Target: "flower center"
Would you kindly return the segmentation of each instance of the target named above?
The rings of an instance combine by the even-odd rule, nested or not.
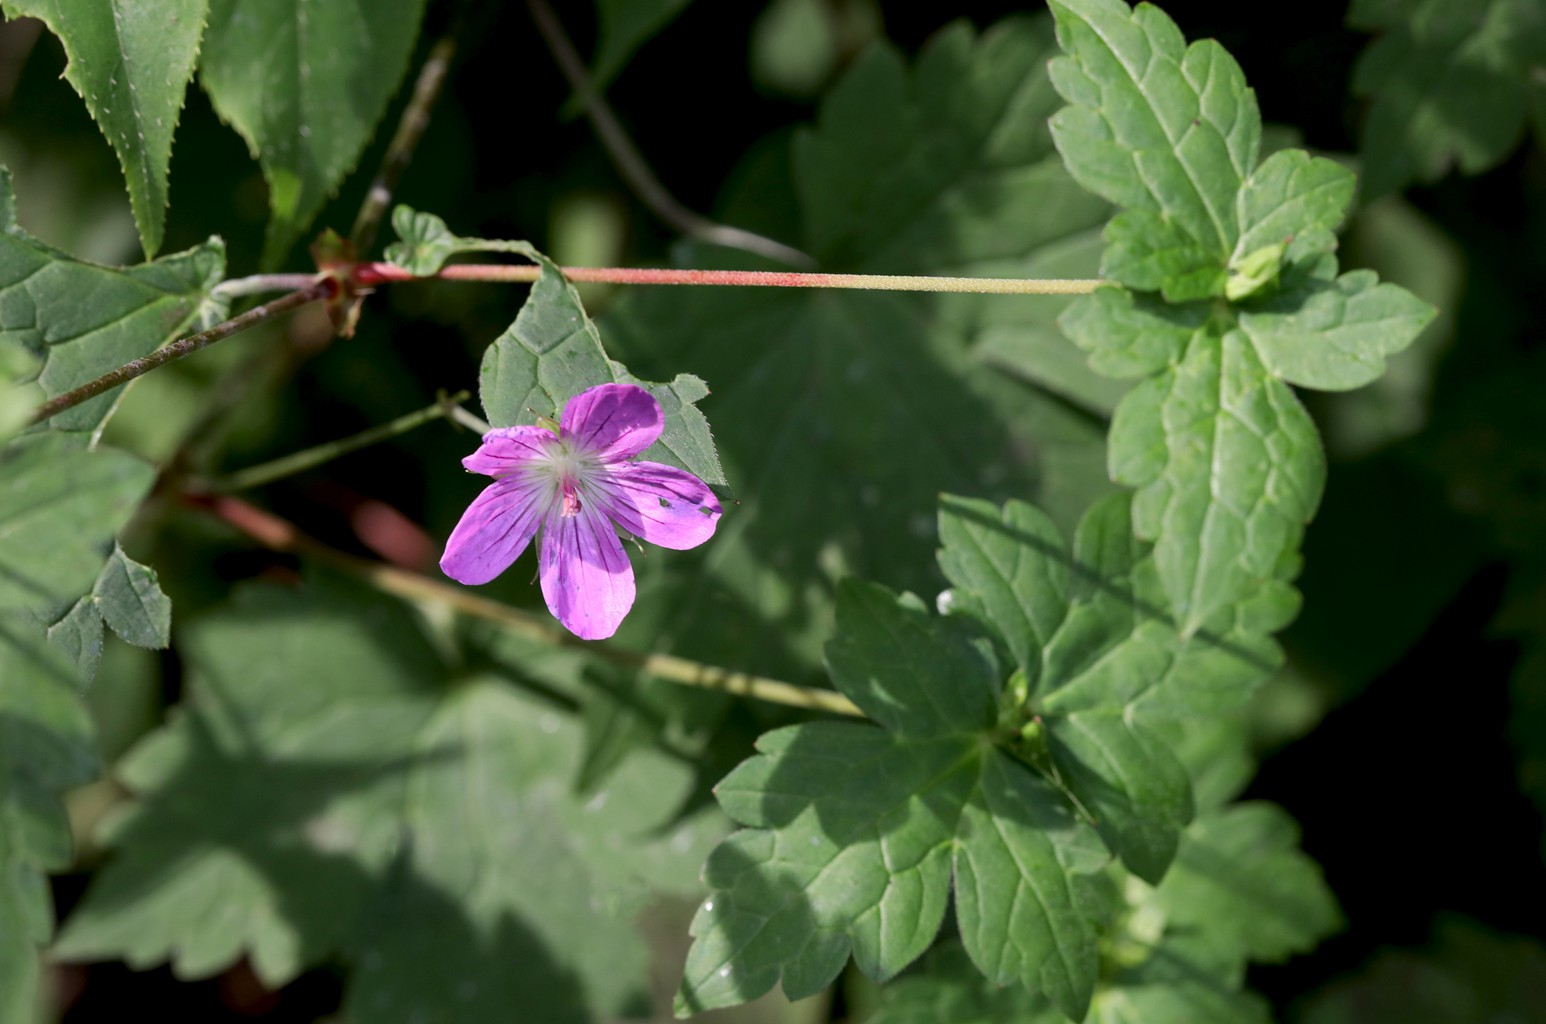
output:
[[[594,469],[595,460],[583,457],[573,451],[561,440],[552,450],[550,468],[554,478],[555,489],[554,497],[560,499],[559,515],[566,518],[578,515],[582,508],[581,495],[587,475]]]

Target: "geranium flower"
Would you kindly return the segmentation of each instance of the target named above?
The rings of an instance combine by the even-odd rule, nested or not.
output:
[[[467,470],[496,478],[471,504],[449,537],[440,565],[445,574],[467,585],[488,583],[510,566],[540,533],[539,576],[547,607],[566,628],[585,640],[612,636],[636,598],[634,576],[613,523],[641,540],[676,550],[694,548],[713,536],[722,507],[704,482],[691,473],[659,463],[632,461],[658,438],[665,422],[659,402],[640,386],[613,383],[590,388],[568,400],[557,426],[516,426],[490,430],[475,453],[462,461]]]

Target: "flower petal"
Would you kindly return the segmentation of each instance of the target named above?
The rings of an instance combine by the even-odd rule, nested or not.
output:
[[[619,461],[638,454],[654,443],[663,429],[664,419],[660,405],[648,391],[635,385],[614,383],[592,387],[570,399],[563,411],[560,425],[562,438],[575,442],[577,448],[602,456],[604,461]]]
[[[544,481],[518,475],[502,478],[485,488],[470,505],[448,539],[440,565],[446,575],[464,584],[475,585],[489,582],[511,565],[527,547],[546,511]]]
[[[527,425],[493,429],[483,436],[481,445],[473,454],[463,459],[463,465],[468,471],[496,477],[506,476],[518,470],[522,464],[534,458],[547,457],[549,446],[556,443],[557,439],[551,431],[535,426]]]
[[[607,512],[627,531],[642,540],[667,548],[682,550],[699,546],[714,534],[722,508],[710,489],[701,479],[681,469],[653,462],[616,464],[605,479],[603,500]]]
[[[584,640],[603,639],[613,635],[635,600],[635,586],[632,568],[609,520],[595,508],[582,506],[577,514],[566,516],[551,513],[544,526],[540,558],[541,587],[550,612],[570,631]]]

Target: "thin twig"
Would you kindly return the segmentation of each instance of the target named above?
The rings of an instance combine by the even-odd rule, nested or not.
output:
[[[1036,295],[1087,295],[1103,282],[1097,279],[1032,279],[959,277],[912,275],[874,275],[683,269],[565,267],[559,268],[570,281],[644,285],[700,285],[816,288],[897,291]],[[533,282],[541,275],[538,267],[524,264],[496,265],[459,264],[445,267],[434,276],[446,280],[498,282]],[[392,281],[416,280],[411,272],[386,262],[356,265],[353,272],[354,282],[366,286]]]
[[[356,218],[350,236],[355,252],[364,256],[374,242],[382,219],[390,203],[398,181],[410,162],[415,149],[430,121],[430,114],[441,90],[456,49],[455,30],[434,44],[420,71],[411,97],[400,118],[397,129]]]
[[[29,422],[36,424],[132,380],[158,367],[184,357],[240,332],[310,303],[323,300],[337,292],[337,282],[330,279],[315,281],[309,286],[264,304],[197,334],[177,340],[139,359],[134,360],[106,374],[46,402],[35,413]]]
[[[398,435],[440,418],[453,417],[460,403],[470,398],[470,392],[463,391],[443,398],[435,404],[345,438],[325,443],[238,471],[213,483],[214,489],[223,492],[233,492],[253,488],[310,469],[344,455]]]
[[[683,234],[702,241],[751,252],[797,267],[815,267],[815,261],[800,250],[753,232],[715,222],[683,206],[656,177],[597,88],[547,0],[527,0],[530,13],[572,90],[578,97],[601,142],[624,180],[641,200],[660,219]]]
[[[802,687],[779,680],[742,673],[670,655],[641,653],[581,640],[540,617],[398,567],[353,556],[327,546],[305,535],[289,522],[231,496],[190,496],[188,500],[273,550],[305,555],[357,576],[384,591],[410,600],[435,602],[469,615],[489,621],[518,635],[547,645],[579,648],[596,657],[673,682],[810,710],[863,717],[863,711],[837,692]]]

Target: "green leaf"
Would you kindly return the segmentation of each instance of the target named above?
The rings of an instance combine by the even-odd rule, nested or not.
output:
[[[1225,293],[1229,271],[1219,262],[1216,254],[1188,236],[1180,224],[1153,210],[1129,209],[1112,219],[1105,232],[1107,244],[1101,266],[1103,277],[1141,291],[1161,291],[1167,302],[1178,303],[1204,299]]]
[[[1005,641],[1015,663],[1027,673],[1028,681],[1034,687],[1041,670],[1041,652],[1067,614],[1068,565],[1063,542],[1055,525],[1038,508],[1012,500],[1001,511],[991,503],[945,495],[939,501],[940,568],[959,590],[953,607],[989,622]]]
[[[996,701],[992,660],[948,619],[932,621],[912,596],[898,597],[870,584],[848,583],[839,590],[839,636],[828,646],[833,678],[839,689],[887,726],[815,722],[767,733],[758,742],[759,754],[741,765],[715,789],[722,807],[747,829],[731,836],[711,856],[704,876],[715,892],[699,911],[677,1008],[683,1014],[753,999],[780,981],[790,999],[811,994],[830,984],[851,952],[859,968],[877,981],[891,977],[927,949],[941,923],[954,874],[958,924],[973,961],[997,984],[1018,980],[1076,1019],[1082,1015],[1096,978],[1095,939],[1076,877],[1098,869],[1107,857],[1092,832],[1075,818],[1061,794],[1024,764],[985,742]]]
[[[23,344],[19,337],[0,328],[0,444],[25,426],[42,399],[41,389],[33,383],[42,366],[42,359]]]
[[[1354,271],[1329,282],[1310,278],[1302,288],[1241,311],[1240,328],[1252,342],[1265,368],[1279,378],[1293,384],[1325,390],[1349,390],[1371,382],[1384,373],[1386,355],[1405,349],[1437,314],[1433,307],[1401,287],[1378,283],[1373,271]]]
[[[539,416],[556,417],[571,397],[592,386],[613,381],[641,385],[660,402],[666,421],[662,436],[640,457],[673,465],[694,473],[724,496],[730,495],[707,420],[695,405],[710,393],[701,379],[682,373],[666,384],[641,381],[607,356],[595,325],[586,314],[578,294],[551,260],[526,246],[525,251],[543,270],[512,326],[485,351],[480,374],[480,395],[489,420],[496,427],[535,422]]]
[[[1034,499],[1066,530],[1092,498],[1111,490],[1100,464],[1100,422],[1062,397],[1072,391],[1085,402],[1109,402],[1119,392],[1081,368],[1043,367],[1041,352],[1061,346],[1064,364],[1074,352],[1052,323],[1061,300],[985,303],[977,296],[926,296],[780,289],[634,289],[622,298],[605,322],[607,349],[643,376],[689,370],[713,384],[716,409],[715,442],[740,497],[690,577],[640,566],[641,599],[624,628],[624,642],[655,644],[662,630],[681,637],[679,650],[706,661],[791,676],[816,671],[831,619],[835,584],[847,575],[867,576],[927,596],[939,589],[938,575],[929,564],[939,492]],[[1022,276],[1091,276],[1107,205],[1077,188],[1056,157],[1045,122],[1057,102],[1045,74],[1052,34],[1046,18],[1014,18],[979,35],[960,22],[937,34],[910,65],[885,45],[868,50],[826,96],[815,125],[799,131],[792,144],[795,178],[790,214],[765,225],[758,221],[783,185],[782,175],[753,178],[723,201],[724,216],[773,233],[802,225],[796,244],[834,270]],[[766,266],[699,248],[681,257],[689,265]]]
[[[1355,3],[1347,18],[1352,26],[1381,34],[1364,52],[1354,70],[1353,90],[1370,101],[1363,134],[1364,194],[1372,198],[1401,188],[1412,181],[1433,182],[1456,164],[1464,174],[1477,174],[1498,164],[1514,147],[1525,126],[1534,69],[1546,59],[1546,14],[1534,0],[1418,0],[1398,6],[1367,2]]]
[[[106,559],[112,537],[129,519],[156,479],[153,467],[125,453],[104,449],[80,450],[71,439],[59,434],[40,434],[18,438],[0,452],[0,610],[47,607],[61,601],[70,602],[91,588]]]
[[[117,155],[126,180],[135,220],[146,256],[153,257],[161,245],[168,192],[168,172],[174,131],[198,54],[209,0],[171,0],[153,5],[84,3],[70,0],[6,0],[1,6],[9,17],[30,16],[40,18],[63,43],[69,60],[65,73]]]
[[[1313,423],[1291,390],[1269,374],[1246,335],[1236,330],[1219,335],[1205,327],[1194,334],[1179,362],[1138,384],[1118,408],[1109,433],[1109,469],[1114,480],[1138,489],[1133,508],[1133,525],[1138,536],[1156,540],[1155,558],[1170,606],[1184,632],[1193,631],[1220,609],[1275,578],[1283,552],[1295,550],[1324,487],[1324,458]]]
[[[127,642],[142,647],[158,649],[167,647],[170,641],[171,601],[161,589],[155,570],[130,559],[117,544],[97,580],[93,595],[102,620]]]
[[[1424,950],[1379,950],[1355,975],[1342,977],[1301,1002],[1303,1024],[1361,1024],[1368,1021],[1400,1021],[1404,1024],[1466,1024],[1473,1021],[1528,1021],[1546,1004],[1546,946],[1531,936],[1503,934],[1460,916],[1442,914]]]
[[[1356,183],[1353,173],[1330,159],[1312,156],[1301,150],[1283,150],[1271,155],[1253,170],[1238,192],[1237,205],[1241,234],[1234,249],[1232,264],[1265,247],[1277,245],[1288,247],[1284,258],[1294,261],[1335,248],[1334,232],[1353,197]]]
[[[625,66],[637,48],[671,22],[687,7],[691,0],[596,0],[596,9],[599,25],[598,41],[591,67],[592,82],[598,92],[604,91],[607,85]]]
[[[1050,5],[1057,22],[1059,44],[1066,55],[1051,62],[1052,81],[1069,105],[1052,117],[1052,133],[1071,173],[1082,185],[1123,208],[1146,211],[1173,225],[1175,241],[1209,254],[1220,269],[1225,265],[1241,233],[1233,198],[1257,161],[1262,127],[1255,99],[1234,59],[1211,39],[1187,45],[1173,22],[1158,8],[1146,4],[1133,11],[1121,0],[1055,0]],[[1188,258],[1185,264],[1195,273],[1195,260]]]
[[[1342,926],[1340,913],[1317,865],[1298,850],[1298,827],[1280,807],[1263,803],[1245,803],[1199,818],[1186,832],[1173,869],[1144,905],[1163,915],[1167,929],[1193,930],[1214,958],[1276,962],[1305,951]]]
[[[961,632],[956,622],[931,616],[912,594],[899,599],[883,586],[847,579],[839,585],[836,636],[827,646],[827,664],[834,683],[873,719],[898,736],[928,736],[984,730],[993,724],[993,711],[999,683],[993,659]]]
[[[77,261],[31,238],[17,226],[10,173],[0,167],[0,347],[19,345],[44,361],[38,380],[47,396],[54,397],[148,353],[184,333],[210,325],[224,316],[224,304],[211,298],[211,290],[224,274],[224,244],[217,238],[200,247],[133,268],[116,270]],[[48,422],[54,429],[97,431],[123,391],[118,388],[57,415]]]
[[[72,857],[69,822],[56,794],[89,781],[98,771],[90,717],[75,691],[75,670],[62,653],[48,645],[37,622],[15,614],[0,614],[0,1021],[32,1021],[37,995],[38,946],[48,943],[53,931],[54,914],[45,872],[66,869]]]
[[[1120,288],[1101,286],[1086,300],[1071,304],[1058,322],[1071,340],[1088,353],[1091,367],[1101,374],[1118,378],[1144,377],[1154,374],[1181,360],[1192,338],[1207,323],[1208,311],[1203,305],[1171,306]]]
[[[401,240],[387,246],[384,257],[387,261],[421,277],[434,276],[452,255],[469,252],[505,252],[522,254],[536,261],[539,257],[534,247],[523,241],[509,241],[462,237],[452,234],[443,220],[433,214],[417,211],[404,205],[398,205],[393,210],[392,225]]]
[[[1068,787],[1077,794],[1095,819],[1097,831],[1135,875],[1154,884],[1164,877],[1176,854],[1182,830],[1192,819],[1193,809],[1190,780],[1184,767],[1143,723],[1122,711],[1102,710],[1047,717],[1046,726],[1051,755]]]
[[[142,967],[169,960],[179,977],[207,977],[245,955],[266,984],[276,988],[325,958],[351,963],[343,1000],[351,1016],[406,1022],[432,1007],[446,1022],[475,1022],[513,1013],[544,1020],[585,1020],[588,1013],[619,1013],[641,986],[646,952],[628,924],[669,857],[690,855],[704,840],[703,822],[672,817],[693,786],[691,768],[654,750],[635,754],[601,786],[581,797],[569,785],[579,768],[581,728],[565,709],[486,674],[453,674],[415,612],[397,602],[324,577],[296,589],[256,585],[180,632],[192,697],[181,716],[143,740],[118,767],[135,800],[103,830],[113,854],[66,925],[55,954],[68,959],[115,958]]]
[[[946,1021],[956,1024],[1064,1024],[1066,1018],[1043,999],[1020,986],[998,986],[985,981],[958,941],[936,943],[918,967],[880,990],[880,1004],[875,1013],[867,1019],[870,1024],[935,1024]]]
[[[261,263],[268,268],[280,265],[299,234],[306,230],[331,192],[354,167],[404,74],[423,14],[424,0],[380,0],[366,9],[350,4],[309,4],[302,0],[212,0],[200,69],[202,84],[218,114],[236,129],[260,163],[269,186],[271,215]]]

